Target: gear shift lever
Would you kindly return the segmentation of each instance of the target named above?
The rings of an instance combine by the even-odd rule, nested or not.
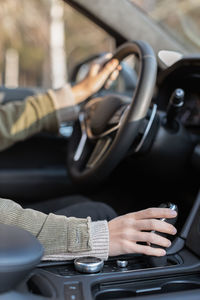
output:
[[[166,122],[165,126],[170,129],[173,130],[177,130],[177,125],[176,118],[179,112],[183,106],[184,104],[184,98],[185,94],[183,90],[184,89],[177,88],[179,89],[175,89],[170,98],[169,103],[167,109]]]

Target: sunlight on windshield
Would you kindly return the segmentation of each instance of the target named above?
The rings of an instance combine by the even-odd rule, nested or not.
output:
[[[200,49],[200,0],[139,0],[129,0],[134,4],[138,6],[158,23],[162,26],[164,26],[167,31],[183,44],[192,52],[198,52]]]

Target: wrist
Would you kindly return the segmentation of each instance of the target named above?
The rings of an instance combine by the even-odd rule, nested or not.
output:
[[[86,80],[84,80],[72,87],[72,92],[74,96],[75,102],[77,104],[81,103],[82,102],[88,98],[92,93],[90,86],[88,85]]]
[[[104,260],[106,260],[108,259],[109,251],[109,237],[108,222],[104,220],[105,221],[100,221],[92,222],[91,225],[91,232],[90,230],[91,238],[92,250],[90,254],[90,255],[98,257]]]
[[[70,85],[69,84],[65,84],[64,86],[58,89],[54,90],[49,90],[48,93],[53,101],[56,112],[57,118],[59,124],[70,121],[76,120],[80,109],[78,105],[76,105],[76,103],[72,89]]]

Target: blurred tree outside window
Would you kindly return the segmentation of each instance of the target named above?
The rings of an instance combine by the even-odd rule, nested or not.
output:
[[[70,7],[61,0],[6,0],[1,2],[0,17],[0,35],[1,39],[0,46],[0,84],[6,84],[9,86],[41,86],[45,88],[53,87],[57,87],[67,80],[69,74],[79,62],[95,54],[114,50],[114,40],[100,28]]]

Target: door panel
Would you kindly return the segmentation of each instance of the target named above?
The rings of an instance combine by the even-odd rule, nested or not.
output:
[[[65,137],[46,133],[42,133],[22,142],[19,142],[5,151],[0,152],[0,187],[1,197],[9,198],[20,201],[32,201],[41,200],[63,195],[72,191],[73,188],[67,175],[65,160],[68,139]],[[32,95],[38,92],[38,89],[30,89],[26,88],[12,89],[0,88],[0,95],[2,95],[3,103],[17,100],[21,100],[25,97]]]

